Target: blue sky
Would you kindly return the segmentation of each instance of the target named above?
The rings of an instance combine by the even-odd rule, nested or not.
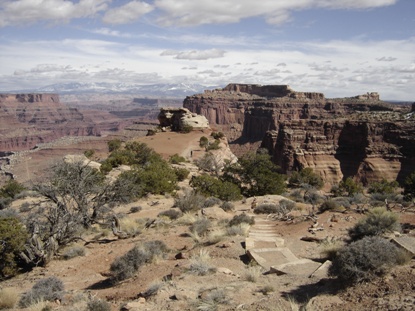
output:
[[[328,97],[342,97],[377,91],[383,99],[415,100],[415,0],[409,0],[156,0],[152,1],[108,0],[20,0],[14,1],[0,0],[0,91],[41,87],[55,83],[76,82],[120,82],[130,84],[176,83],[197,83],[209,86],[224,86],[229,83],[289,84],[294,90],[323,92]]]

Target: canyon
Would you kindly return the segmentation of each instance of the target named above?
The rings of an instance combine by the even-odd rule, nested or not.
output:
[[[276,164],[280,166],[284,173],[309,167],[322,176],[327,184],[335,184],[350,176],[365,184],[384,178],[402,182],[415,168],[415,105],[395,105],[382,101],[378,93],[374,92],[347,98],[325,98],[324,94],[315,92],[296,92],[287,85],[274,85],[230,84],[222,89],[208,90],[201,94],[186,97],[182,106],[193,112],[206,116],[212,128],[223,131],[228,138],[232,151],[239,155],[249,150],[255,150],[259,148],[266,148]]]

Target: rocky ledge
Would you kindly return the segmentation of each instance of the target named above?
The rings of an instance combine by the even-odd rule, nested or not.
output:
[[[351,176],[365,183],[382,178],[402,180],[415,169],[415,128],[414,105],[395,105],[382,101],[378,93],[373,92],[348,98],[326,98],[323,93],[303,92],[296,92],[287,85],[273,85],[229,84],[226,88],[207,91],[185,98],[183,106],[192,112],[203,115],[207,118],[212,128],[223,131],[228,137],[231,149],[237,154],[260,147],[267,148],[274,159],[286,173],[306,167],[311,167],[329,183],[336,183],[342,179]]]

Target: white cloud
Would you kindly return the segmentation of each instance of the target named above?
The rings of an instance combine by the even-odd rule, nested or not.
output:
[[[245,18],[262,16],[271,24],[280,24],[289,20],[291,11],[315,8],[340,9],[363,9],[380,7],[394,4],[399,0],[277,0],[264,0],[260,1],[244,0],[239,0],[236,2],[233,0],[201,0],[197,1],[191,0],[156,0],[154,4],[158,9],[162,10],[164,15],[160,16],[158,20],[162,25],[195,26],[193,25],[212,24],[235,23]]]
[[[181,51],[183,52],[169,50],[165,51],[164,51],[159,55],[164,56],[174,56],[175,59],[190,60],[205,60],[215,58],[223,58],[226,52],[222,50],[216,49],[210,49],[208,50],[201,50]]]
[[[127,33],[123,33],[119,31],[114,30],[107,28],[100,28],[98,29],[94,29],[89,32],[91,32],[97,34],[108,36],[123,38],[131,38],[132,36],[131,34]]]
[[[397,60],[397,58],[393,57],[382,57],[378,58],[375,60],[380,61],[391,62]]]
[[[108,10],[105,14],[103,18],[103,22],[110,24],[125,24],[133,22],[137,20],[142,16],[150,12],[154,9],[152,5],[142,1],[132,1],[119,7]]]
[[[67,22],[74,18],[78,18],[91,17],[98,13],[107,9],[108,3],[112,0],[81,0],[77,2],[62,0],[19,0],[15,1],[2,1],[0,4],[0,26],[15,25],[25,25],[42,21]]]

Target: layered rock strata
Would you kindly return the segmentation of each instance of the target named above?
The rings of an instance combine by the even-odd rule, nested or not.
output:
[[[27,150],[39,143],[45,143],[64,136],[87,136],[92,135],[96,136],[100,134],[99,130],[90,119],[87,118],[76,109],[67,107],[59,101],[59,96],[55,94],[0,94],[0,152]]]
[[[322,93],[296,92],[286,85],[269,86],[238,84],[231,84],[224,88],[187,97],[184,101],[184,107],[193,112],[206,116],[212,127],[223,131],[228,137],[232,150],[239,155],[246,150],[246,146],[267,148],[277,164],[287,173],[306,167],[311,167],[329,183],[336,183],[342,179],[351,176],[365,183],[384,178],[391,180],[397,179],[401,181],[411,172],[415,170],[415,118],[410,106],[397,106],[381,101],[378,93],[369,93],[348,98],[327,99]]]

